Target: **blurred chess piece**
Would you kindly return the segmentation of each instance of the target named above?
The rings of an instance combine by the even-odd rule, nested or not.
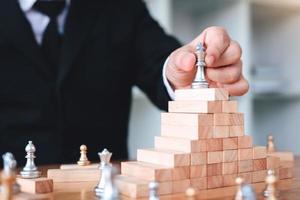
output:
[[[206,65],[205,60],[206,52],[205,54],[205,49],[202,43],[199,43],[196,48],[196,52],[195,52],[197,59],[196,65],[197,67],[196,75],[194,80],[192,83],[192,88],[195,89],[204,88],[208,88],[208,83],[206,79],[205,78],[205,67]]]
[[[277,183],[277,179],[273,170],[269,170],[268,169],[266,178],[265,180],[266,184],[266,188],[264,192],[264,197],[266,197],[266,200],[277,200],[276,194],[277,192],[275,186],[276,181]]]
[[[237,177],[235,181],[237,186],[237,191],[235,196],[235,200],[243,200],[243,198],[242,185],[244,181],[242,177]]]
[[[25,148],[25,150],[27,154],[25,158],[27,159],[26,165],[20,173],[22,178],[31,179],[35,178],[39,178],[41,176],[41,172],[39,171],[38,170],[34,162],[34,160],[36,157],[35,155],[36,149],[32,141],[29,141]]]
[[[272,135],[268,135],[267,150],[268,154],[269,153],[275,152],[275,148],[274,139]]]
[[[116,187],[114,182],[116,173],[117,170],[111,165],[105,165],[102,170],[102,176],[104,179],[104,186],[103,191],[100,196],[102,200],[119,200],[119,196],[118,192],[117,187]]]
[[[98,153],[98,154],[100,158],[100,164],[99,168],[101,176],[100,180],[98,184],[95,188],[94,190],[96,195],[97,196],[101,197],[104,191],[104,186],[105,188],[106,182],[107,180],[103,174],[103,171],[105,167],[110,166],[111,168],[110,158],[111,160],[112,153],[110,152],[106,149],[105,149],[100,153]]]
[[[81,145],[80,148],[80,157],[78,162],[76,163],[81,166],[85,166],[90,164],[90,161],[88,160],[87,153],[87,146],[85,145]]]
[[[243,184],[241,190],[242,190],[242,194],[243,200],[256,200],[256,194],[251,185],[249,184]]]
[[[159,186],[159,184],[157,182],[153,181],[151,182],[150,182],[148,186],[149,190],[149,200],[159,200],[158,190]]]
[[[186,195],[187,199],[192,200],[192,199],[196,199],[196,189],[193,187],[188,187],[185,192],[185,197]]]
[[[16,194],[20,192],[20,187],[16,182],[16,166],[17,164],[13,154],[8,152],[8,153],[3,154],[2,159],[3,157],[3,170],[1,174],[1,200],[10,200],[13,198],[13,194]]]

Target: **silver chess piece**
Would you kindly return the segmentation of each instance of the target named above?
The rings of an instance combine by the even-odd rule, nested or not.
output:
[[[12,153],[8,152],[2,155],[3,161],[3,168],[2,175],[5,176],[10,176],[15,178],[16,174],[16,169],[17,163]],[[13,187],[13,194],[16,194],[20,192],[20,185],[18,183],[14,182]],[[0,188],[0,193],[2,189],[2,185]]]
[[[105,186],[107,181],[104,175],[103,176],[103,171],[106,166],[112,166],[110,162],[110,160],[112,155],[111,151],[110,153],[107,149],[102,150],[104,151],[98,153],[98,154],[100,158],[100,164],[99,168],[101,175],[102,173],[100,180],[98,184],[95,188],[94,190],[96,195],[97,196],[101,197],[104,191]]]
[[[256,194],[251,185],[249,184],[244,184],[241,189],[243,198],[243,200],[256,200]]]
[[[205,78],[205,68],[206,64],[205,62],[205,58],[206,52],[205,54],[205,49],[202,43],[199,43],[196,48],[196,52],[197,62],[196,61],[197,70],[195,78],[192,84],[192,88],[195,89],[204,88],[208,88],[208,83],[206,79]]]
[[[159,185],[158,183],[153,181],[154,182],[150,182],[148,186],[149,190],[149,200],[159,200],[158,190],[159,186]]]
[[[34,160],[36,157],[35,155],[36,149],[32,141],[29,141],[26,147],[25,146],[25,150],[27,154],[25,157],[27,160],[26,164],[22,171],[20,173],[22,178],[30,179],[35,178],[37,178],[41,176],[41,173],[37,168],[34,162]]]
[[[264,197],[266,197],[267,200],[276,200],[278,195],[279,195],[279,194],[275,187],[275,183],[277,182],[277,177],[276,179],[275,173],[274,171],[269,169],[267,172],[267,175],[265,180],[266,184],[266,188],[263,193]]]
[[[104,182],[105,184],[101,196],[100,196],[102,200],[119,200],[119,196],[118,191],[114,183],[116,173],[116,169],[111,165],[105,165],[103,168],[102,173],[102,177],[104,178]]]

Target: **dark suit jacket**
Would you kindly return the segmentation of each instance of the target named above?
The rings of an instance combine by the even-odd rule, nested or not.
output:
[[[13,151],[20,165],[25,162],[25,146],[28,140],[33,140],[37,149],[37,164],[68,162],[76,162],[79,156],[79,146],[84,143],[88,146],[90,160],[99,160],[97,153],[105,147],[112,151],[114,159],[123,159],[127,157],[127,133],[129,113],[131,101],[131,89],[134,84],[144,91],[155,105],[162,109],[166,109],[169,98],[162,81],[162,68],[166,58],[179,44],[174,38],[167,36],[159,26],[150,16],[143,3],[139,0],[72,0],[65,27],[65,31],[58,76],[54,76],[44,60],[29,23],[20,9],[17,0],[0,0],[1,4],[0,11],[0,153],[7,151]]]

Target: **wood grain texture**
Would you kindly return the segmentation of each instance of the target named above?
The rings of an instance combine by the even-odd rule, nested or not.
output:
[[[233,162],[238,160],[238,150],[224,150],[223,153],[223,162]]]
[[[93,163],[93,164],[82,166],[81,166],[77,164],[64,164],[60,166],[60,169],[78,169],[82,170],[87,169],[98,169],[99,167],[99,163]]]
[[[194,165],[196,166],[191,166],[190,169],[190,178],[202,178],[207,176],[207,165]]]
[[[293,176],[293,168],[279,168],[279,179],[285,179],[292,178]]]
[[[238,163],[236,160],[235,162],[231,162],[221,163],[223,164],[222,169],[222,174],[224,175],[233,174],[237,174],[238,172]]]
[[[210,164],[219,163],[223,162],[223,151],[210,151],[212,152],[207,152],[207,163]]]
[[[207,188],[209,189],[214,188],[218,188],[223,186],[223,177],[221,176],[210,176],[208,177],[207,178]]]
[[[238,111],[238,102],[235,100],[232,100],[228,101],[222,101],[222,112],[225,113],[237,113]]]
[[[35,194],[42,194],[49,193],[53,192],[53,180],[44,177],[32,179],[23,179],[19,177],[18,177],[16,181],[21,187],[21,191],[24,192]]]
[[[222,101],[169,101],[168,106],[168,111],[172,113],[172,112],[179,113],[221,113],[222,111]]]
[[[266,170],[267,168],[267,162],[266,158],[261,158],[263,159],[254,159],[253,162],[253,170],[255,171]]]
[[[190,164],[190,154],[182,152],[165,150],[149,149],[138,149],[137,154],[137,161],[161,165],[172,167],[189,166]]]
[[[279,168],[280,166],[280,158],[278,157],[271,156],[267,156],[267,169],[272,169],[274,170]]]
[[[239,176],[243,178],[245,183],[252,183],[252,172],[246,172],[242,173],[238,173],[238,177]]]
[[[252,172],[252,182],[255,183],[260,182],[264,182],[267,175],[267,170],[259,170],[261,171],[256,171]]]
[[[175,101],[184,100],[190,100],[209,101],[223,100],[227,100],[229,99],[229,95],[227,90],[226,89],[218,88],[207,88],[203,89],[185,89],[175,90]]]
[[[222,175],[222,167],[223,167],[222,163],[218,163],[214,164],[208,164],[207,167],[207,175],[208,177],[213,176]]]
[[[236,126],[230,126],[229,129],[229,133],[230,137],[234,137],[243,136],[245,135],[244,128],[244,126],[242,125],[238,125]]]
[[[249,160],[253,159],[253,154],[254,156],[253,152],[253,148],[246,148],[244,149],[238,149],[238,160]]]
[[[203,165],[207,164],[207,152],[202,152],[198,153],[191,153],[191,163],[192,167],[194,165]]]
[[[203,190],[207,189],[207,179],[206,177],[204,178],[193,178],[189,181],[191,181],[191,186],[197,190]]]
[[[236,179],[238,175],[236,174],[226,174],[228,175],[223,175],[223,186],[226,187],[230,186],[234,186],[236,185],[235,180]]]
[[[222,151],[223,149],[223,142],[222,138],[213,138],[211,139],[207,139],[207,150],[208,152],[213,151]]]
[[[249,172],[253,171],[253,160],[242,160],[238,161],[238,173]]]
[[[57,182],[82,182],[99,181],[101,176],[100,170],[98,169],[86,169],[82,170],[76,169],[49,169],[47,173],[47,178],[52,179],[54,183]]]
[[[214,125],[231,126],[240,126],[244,125],[244,117],[243,113],[214,113],[213,116],[213,123]]]
[[[180,138],[168,137],[155,136],[155,149],[172,150],[186,152],[190,153],[199,152],[204,152],[208,149],[207,148],[206,140],[193,140]]]
[[[253,147],[253,140],[251,136],[246,135],[244,136],[238,137],[238,147],[239,149],[244,148],[249,148]]]
[[[189,179],[191,175],[190,174],[190,167],[188,166],[184,166],[186,167],[177,167],[173,168],[172,173],[172,180],[175,181]]]
[[[186,180],[173,181],[172,184],[172,191],[173,195],[175,193],[182,193],[186,191],[186,189],[190,187],[190,179],[186,179]]]
[[[214,129],[213,132],[213,138],[228,138],[229,136],[229,126],[214,126],[213,129]]]
[[[266,158],[267,156],[267,148],[264,146],[257,146],[253,147],[253,159],[259,159]]]
[[[223,138],[223,143],[222,147],[223,145],[223,150],[233,150],[238,149],[238,138],[236,137],[232,137],[228,138]]]

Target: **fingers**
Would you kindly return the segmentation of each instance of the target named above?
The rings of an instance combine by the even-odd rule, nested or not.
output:
[[[236,82],[232,84],[224,84],[223,87],[224,88],[228,90],[230,95],[235,96],[239,96],[243,95],[248,92],[249,88],[249,84],[247,80],[242,76],[241,76],[240,80],[239,80]]]
[[[206,68],[206,75],[209,80],[223,84],[226,84],[233,83],[239,80],[241,76],[242,72],[242,61],[238,61],[237,63],[227,66],[215,68]]]

